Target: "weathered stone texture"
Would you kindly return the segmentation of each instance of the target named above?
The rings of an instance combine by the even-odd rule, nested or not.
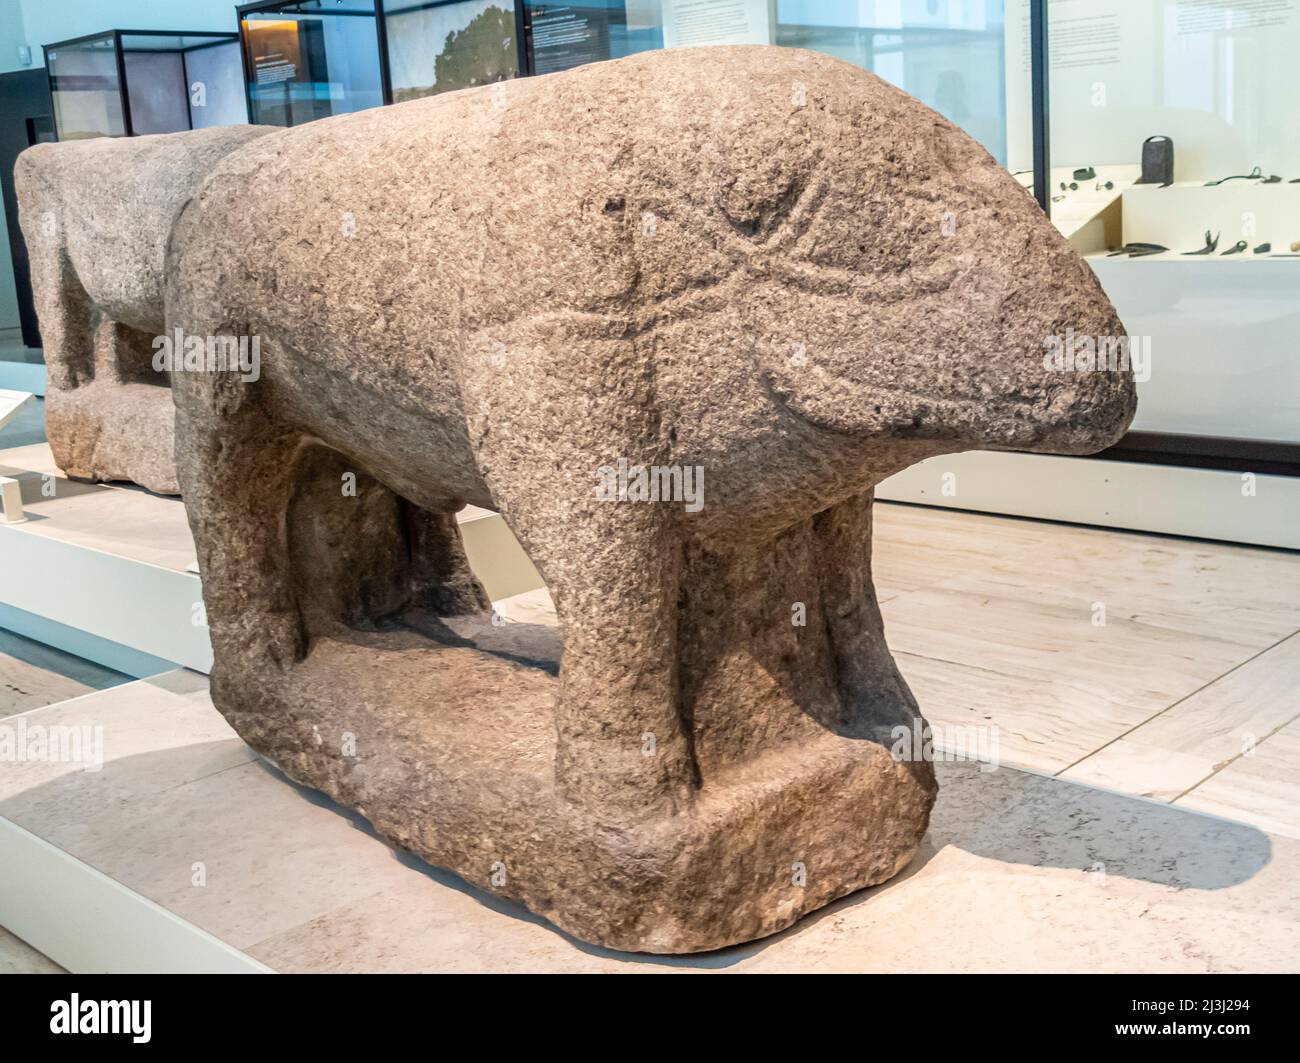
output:
[[[99,481],[126,480],[164,494],[178,493],[173,455],[174,415],[166,374],[153,370],[153,339],[163,331],[162,275],[167,240],[177,213],[223,155],[273,130],[264,127],[234,126],[132,138],[103,138],[33,146],[19,156],[15,171],[21,223],[30,258],[32,282],[47,367],[46,433],[57,464],[72,477]]]
[[[289,774],[357,809],[394,841],[600,945],[660,952],[700,951],[771,933],[835,898],[898,873],[921,841],[935,790],[930,764],[891,756],[894,727],[912,727],[919,712],[885,645],[869,567],[871,490],[883,478],[929,456],[979,447],[1086,453],[1114,441],[1135,411],[1129,374],[1047,371],[1043,343],[1050,334],[1118,335],[1123,329],[1095,279],[1016,182],[963,132],[860,68],[804,51],[748,47],[660,52],[312,123],[251,143],[224,159],[177,221],[168,262],[167,327],[261,337],[262,380],[182,374],[175,379],[179,476],[198,547],[215,653],[213,700],[242,735]],[[491,623],[451,515],[466,502],[499,509],[543,575],[557,603],[561,631]],[[618,461],[704,469],[704,505],[598,501],[597,471]]]

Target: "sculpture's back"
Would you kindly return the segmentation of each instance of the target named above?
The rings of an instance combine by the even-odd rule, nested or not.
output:
[[[214,701],[249,742],[295,776],[362,810],[389,838],[604,945],[671,952],[710,948],[775,931],[835,897],[896,874],[920,843],[935,790],[930,763],[890,752],[923,721],[885,646],[869,571],[871,488],[885,476],[931,454],[983,446],[1089,451],[1112,441],[1133,414],[1133,383],[1126,373],[1057,373],[1044,366],[1044,339],[1063,331],[1114,336],[1121,327],[1095,280],[1024,193],[975,143],[918,103],[847,63],[780,48],[667,51],[315,123],[254,143],[226,159],[183,213],[172,236],[166,324],[196,335],[257,335],[263,361],[255,384],[227,374],[176,374],[178,458],[212,625]],[[499,508],[546,580],[558,607],[561,633],[489,622],[452,516],[465,501]],[[637,469],[648,466],[670,496],[639,500]]]

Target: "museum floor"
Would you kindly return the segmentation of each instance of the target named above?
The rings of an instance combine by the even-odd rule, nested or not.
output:
[[[390,849],[358,817],[289,782],[254,756],[212,708],[204,675],[183,670],[139,682],[12,635],[0,644],[0,717],[27,712],[31,721],[109,725],[104,770],[88,774],[69,764],[23,763],[0,772],[0,815],[272,969],[292,971],[521,970],[957,971],[1070,970],[1295,970],[1300,954],[1300,555],[1278,551],[884,503],[876,507],[876,578],[891,647],[943,746],[977,733],[987,763],[939,763],[941,792],[926,843],[909,870],[891,883],[844,899],[772,939],[711,954],[671,958],[623,955],[579,944],[531,914]],[[535,621],[553,617],[544,590],[505,599],[508,618]],[[15,939],[0,937],[0,970],[50,968]],[[180,540],[160,542],[157,564],[185,564]],[[148,496],[150,519],[170,521],[177,503]],[[107,537],[132,530],[97,518],[96,534]],[[196,862],[205,867],[205,885],[192,881]],[[32,533],[58,534],[48,519]]]

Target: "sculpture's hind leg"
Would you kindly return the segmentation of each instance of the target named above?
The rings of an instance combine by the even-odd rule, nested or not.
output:
[[[56,211],[45,206],[40,193],[28,193],[37,206],[24,210],[34,296],[39,314],[47,371],[46,432],[56,464],[70,476],[97,481],[127,480],[163,494],[177,493],[172,443],[173,431],[172,402],[164,387],[149,386],[168,382],[152,370],[152,336],[109,319],[96,307],[84,287],[63,245],[62,223]]]
[[[174,455],[174,410],[166,375],[152,370],[153,337],[96,313],[97,321],[93,337],[93,372],[72,389],[52,387],[47,396],[47,431],[60,466],[71,475],[97,481],[129,481],[161,494],[178,494]]]
[[[94,377],[95,329],[93,306],[59,240],[57,224],[52,213],[47,211],[39,213],[35,224],[36,236],[28,235],[32,289],[40,323],[42,343],[48,374],[47,387],[51,390],[70,390],[88,382]]]
[[[70,475],[91,478],[94,469],[81,458],[94,452],[97,433],[83,425],[76,391],[94,380],[95,330],[93,306],[63,247],[57,213],[50,209],[24,208],[23,225],[28,248],[34,301],[38,314],[47,373],[46,398],[47,436],[56,465]]]
[[[305,648],[303,625],[293,591],[291,564],[283,515],[291,495],[295,453],[301,436],[281,423],[264,408],[256,385],[228,373],[175,373],[172,379],[176,408],[176,445],[178,476],[196,546],[216,664],[212,679],[217,690],[231,669],[250,681],[266,670],[281,672],[301,657]]]

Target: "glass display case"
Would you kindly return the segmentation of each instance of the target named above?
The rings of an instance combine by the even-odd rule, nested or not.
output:
[[[511,0],[346,0],[346,4],[321,0],[264,0],[239,7],[250,112],[255,123],[291,126],[322,117],[514,78],[522,72],[522,13]]]
[[[386,37],[392,100],[396,102],[515,78],[522,72],[520,43],[522,14],[511,0],[444,0],[440,2],[421,2],[417,0],[383,0],[384,32]]]
[[[1149,364],[1139,376],[1139,410],[1131,433],[1109,457],[1255,472],[1300,474],[1300,363],[1295,342],[1300,323],[1300,124],[1296,118],[1300,92],[1292,65],[1300,45],[1300,4],[1235,0],[1211,5],[1183,0],[1052,0],[1047,21],[1051,215],[1093,267],[1127,328],[1147,349]]]
[[[252,121],[289,126],[315,118],[528,75],[545,74],[657,48],[748,43],[807,48],[837,56],[876,73],[924,101],[970,132],[1001,162],[1007,163],[1011,138],[1006,100],[1008,88],[1029,92],[1029,69],[1007,70],[1004,0],[908,2],[867,0],[585,0],[576,4],[525,0],[419,0],[265,0],[240,6]]]
[[[968,131],[1005,165],[1008,156],[1004,0],[909,2],[890,0],[595,0],[574,4],[524,1],[525,66],[528,73],[540,74],[656,48],[735,44],[772,44],[824,52],[870,70],[925,102]],[[1018,72],[1028,94],[1028,71]]]
[[[391,102],[384,35],[382,31],[383,11],[374,0],[346,0],[345,4],[322,0],[301,0],[297,2],[262,2],[238,6],[250,119],[255,124],[293,126],[322,117],[351,112]]]
[[[245,100],[241,77],[238,38],[235,33],[110,30],[97,34],[44,46],[57,137],[61,140],[171,132],[246,121]]]

